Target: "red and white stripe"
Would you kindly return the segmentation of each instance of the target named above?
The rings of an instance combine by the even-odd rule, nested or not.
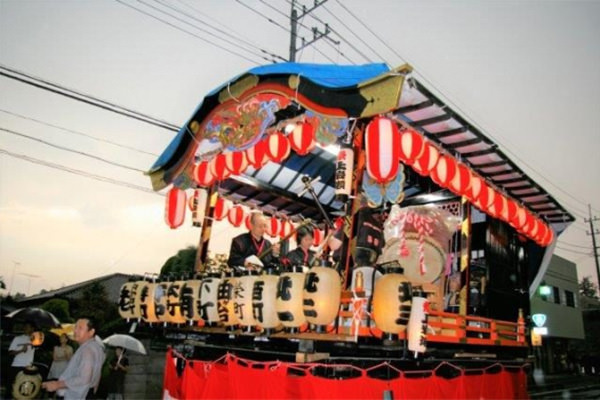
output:
[[[231,174],[236,175],[241,175],[245,171],[249,164],[244,151],[240,151],[238,152],[230,152],[225,154],[225,165],[227,169]]]
[[[316,141],[315,130],[312,124],[307,122],[303,122],[296,125],[289,137],[290,144],[292,149],[299,155],[305,155],[312,151],[316,146]]]
[[[203,161],[195,165],[194,172],[194,180],[199,186],[208,187],[214,183],[215,179],[214,175],[210,172],[209,161]]]
[[[267,156],[266,151],[268,146],[267,141],[263,139],[258,141],[254,146],[249,148],[245,150],[247,159],[250,165],[252,165],[255,169],[259,169],[266,164],[270,160]]]
[[[414,163],[422,154],[424,150],[424,140],[422,136],[413,130],[409,129],[402,132],[400,138],[400,160],[410,165]]]
[[[165,200],[165,221],[171,229],[175,229],[182,225],[184,221],[187,201],[187,196],[185,191],[173,186],[167,193]]]
[[[266,153],[269,158],[276,163],[280,163],[288,157],[290,152],[290,144],[286,136],[285,136],[280,132],[275,132],[269,136],[267,144],[267,148]]]
[[[440,155],[439,151],[436,146],[435,146],[428,141],[424,143],[423,150],[422,154],[416,159],[412,165],[412,168],[418,173],[423,176],[428,176],[435,167],[438,161]]]
[[[245,216],[245,212],[242,206],[238,205],[234,205],[236,206],[231,207],[228,213],[227,214],[228,220],[233,226],[238,227],[244,222]]]
[[[227,168],[226,161],[226,157],[224,153],[219,153],[211,160],[209,166],[210,166],[210,170],[213,175],[217,180],[221,181],[226,179],[232,174]]]
[[[213,215],[215,219],[219,221],[224,219],[228,214],[229,209],[230,205],[228,201],[224,198],[222,197],[218,197],[215,204],[214,211]]]
[[[368,173],[377,183],[385,183],[394,179],[398,173],[400,157],[400,134],[395,122],[386,118],[377,117],[368,124],[365,135],[366,155],[366,164]]]

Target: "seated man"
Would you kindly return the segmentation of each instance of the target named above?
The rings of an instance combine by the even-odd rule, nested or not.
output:
[[[300,227],[296,233],[298,246],[293,250],[287,253],[286,258],[291,266],[312,266],[315,260],[315,252],[309,249],[314,245],[314,236],[312,228],[308,227]]]
[[[250,218],[250,231],[246,233],[236,236],[232,241],[229,254],[228,265],[231,267],[238,267],[243,266],[249,268],[253,267],[252,262],[246,259],[254,255],[259,257],[264,266],[278,262],[280,248],[279,244],[271,245],[271,243],[263,237],[267,227],[267,223],[263,215],[258,212],[252,212]]]

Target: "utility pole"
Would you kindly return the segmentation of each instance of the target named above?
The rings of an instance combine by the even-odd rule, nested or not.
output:
[[[325,24],[325,28],[324,32],[319,31],[319,29],[315,27],[312,28],[313,35],[313,39],[307,42],[302,37],[302,45],[296,48],[297,30],[298,21],[311,12],[326,2],[328,0],[315,0],[312,8],[308,9],[304,6],[302,6],[302,14],[298,15],[298,11],[296,9],[296,0],[291,0],[291,9],[290,22],[291,26],[290,33],[291,33],[290,40],[290,47],[289,62],[296,62],[296,53],[300,50],[310,45],[320,39],[325,38],[338,45],[340,41],[336,41],[328,37],[330,30],[328,24]]]
[[[585,233],[593,238],[592,239],[593,251],[597,274],[597,279],[599,291],[600,291],[600,272],[599,257],[598,250],[599,248],[596,243],[596,239],[595,235],[600,233],[600,231],[594,228],[594,222],[600,220],[598,217],[592,217],[591,206],[592,205],[588,204],[589,219],[585,219],[584,218],[585,222],[589,222],[590,227],[590,231]]]

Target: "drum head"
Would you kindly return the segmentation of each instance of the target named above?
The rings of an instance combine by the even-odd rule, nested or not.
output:
[[[406,248],[408,251],[406,255],[400,255],[400,240],[393,239],[386,243],[386,247],[380,259],[380,263],[389,263],[395,261],[399,263],[404,270],[404,274],[409,281],[414,284],[431,283],[440,275],[446,260],[446,256],[440,245],[436,241],[425,237],[424,246],[425,271],[422,275],[419,265],[419,244],[417,235],[413,234],[406,234]]]

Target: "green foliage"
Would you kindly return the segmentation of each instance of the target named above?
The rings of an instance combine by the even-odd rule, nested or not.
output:
[[[598,294],[597,296],[598,289],[596,285],[591,281],[591,277],[587,276],[582,279],[582,280],[579,284],[579,291],[580,295],[594,299],[599,299]]]
[[[50,299],[41,305],[40,308],[50,312],[56,316],[62,323],[66,323],[73,322],[73,320],[70,315],[69,310],[69,301],[62,299]]]
[[[193,246],[188,246],[187,248],[179,250],[176,255],[169,258],[162,267],[160,273],[161,276],[166,277],[170,276],[175,277],[190,276],[194,274],[197,248]]]
[[[97,282],[95,282],[85,288],[79,298],[73,302],[73,315],[77,317],[88,316],[93,316],[97,321],[99,325],[99,329],[96,333],[102,336],[113,333],[113,332],[107,329],[114,320],[120,319],[117,305],[110,301],[103,285]]]

